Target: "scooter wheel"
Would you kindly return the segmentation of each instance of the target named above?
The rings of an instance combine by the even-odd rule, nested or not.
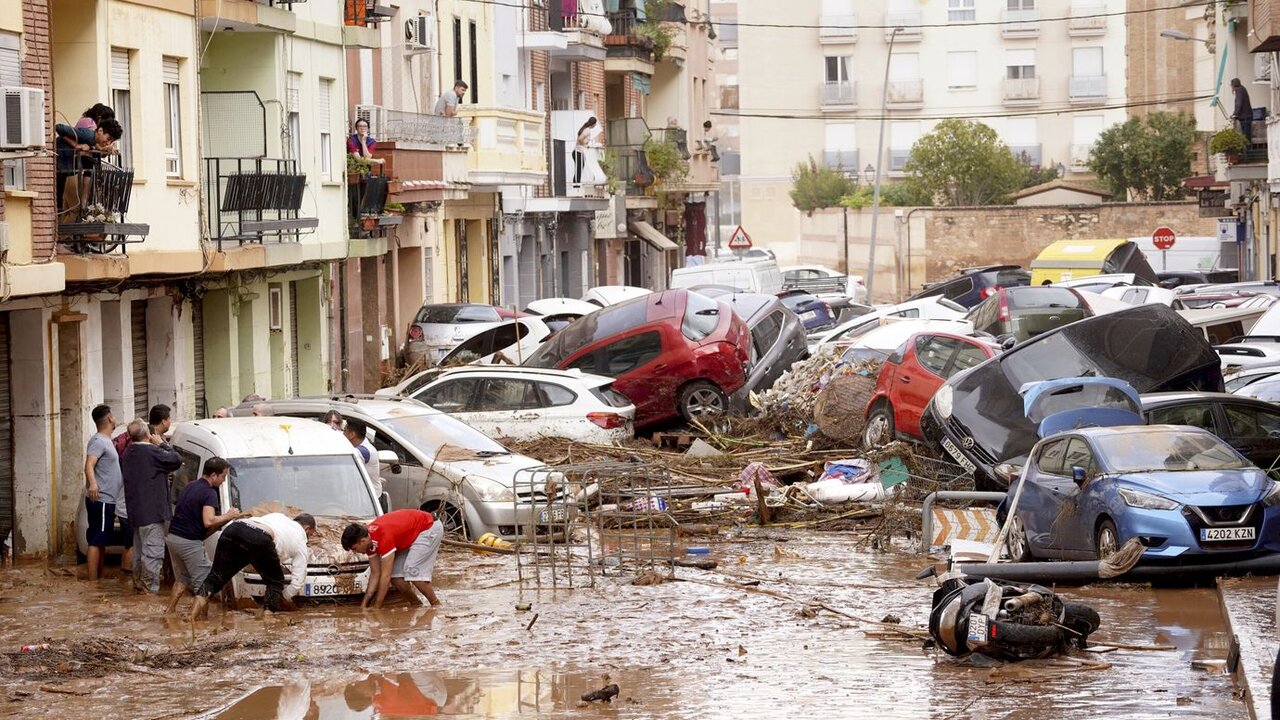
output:
[[[1091,607],[1085,604],[1064,602],[1064,614],[1063,625],[1075,632],[1067,634],[1068,640],[1082,649],[1087,648],[1087,638],[1100,627],[1100,618],[1097,612]]]

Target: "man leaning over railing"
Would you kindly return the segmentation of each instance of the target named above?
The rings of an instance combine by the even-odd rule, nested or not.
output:
[[[57,145],[56,149],[59,211],[78,210],[88,197],[88,177],[81,177],[80,182],[67,185],[64,180],[69,175],[80,174],[80,158],[89,159],[90,171],[98,166],[103,155],[115,153],[115,142],[122,137],[123,129],[116,119],[105,119],[94,128],[83,128],[59,123],[55,127]]]

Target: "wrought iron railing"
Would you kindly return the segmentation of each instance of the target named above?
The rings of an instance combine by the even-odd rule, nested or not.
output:
[[[59,242],[73,251],[100,254],[123,250],[126,244],[143,242],[149,231],[149,225],[142,223],[128,223],[124,220],[129,209],[134,175],[132,170],[120,168],[105,162],[95,162],[92,166],[58,172],[58,228]]]
[[[318,218],[298,216],[306,186],[306,176],[298,170],[296,160],[262,158],[206,158],[205,190],[209,235],[220,243],[233,240],[240,244],[262,242],[269,236],[284,241],[298,241],[302,233],[313,231],[318,225]]]
[[[395,110],[379,107],[368,119],[371,126],[371,132],[377,140],[391,142],[412,142],[433,145],[456,146],[470,143],[472,139],[472,131],[465,118],[426,114]]]
[[[355,179],[349,176],[348,189],[348,206],[352,237],[367,237],[384,235],[388,228],[400,224],[402,219],[400,215],[386,212],[386,207],[389,191],[389,178],[383,174],[381,165],[372,165],[367,173],[360,174]]]

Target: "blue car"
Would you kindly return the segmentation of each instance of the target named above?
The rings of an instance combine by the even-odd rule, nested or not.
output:
[[[1197,427],[1163,425],[1118,427],[1076,427],[1051,434],[1034,447],[1006,502],[1014,506],[1008,546],[1014,560],[1048,559],[1069,560],[1096,559],[1107,556],[1136,536],[1146,548],[1142,563],[1188,564],[1231,560],[1280,551],[1280,485],[1218,437]]]
[[[807,332],[814,332],[828,329],[835,325],[835,316],[827,302],[811,294],[797,290],[780,292],[778,296],[782,304],[799,316]]]

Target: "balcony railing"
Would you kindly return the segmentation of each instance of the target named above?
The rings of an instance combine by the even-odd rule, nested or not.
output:
[[[609,18],[600,16],[604,11],[603,3],[598,0],[582,0],[572,3],[561,0],[550,0],[547,4],[547,14],[548,26],[552,31],[584,32],[594,35],[605,36],[613,32]]]
[[[1104,100],[1106,96],[1106,75],[1072,75],[1069,84],[1069,97],[1072,102],[1087,102]]]
[[[1039,167],[1042,163],[1041,144],[1032,144],[1030,145],[1010,145],[1009,148],[1012,154],[1021,162],[1033,167]]]
[[[389,178],[382,172],[382,166],[376,164],[368,167],[368,172],[358,174],[354,177],[348,176],[348,205],[351,237],[365,237],[384,236],[388,228],[401,224],[402,218],[400,214],[386,212],[389,187]]]
[[[628,196],[644,196],[647,188],[654,184],[656,177],[643,152],[644,142],[650,137],[650,131],[644,119],[639,117],[608,120],[606,134],[614,159],[613,165],[615,176],[623,185]]]
[[[856,42],[857,38],[857,16],[852,14],[842,15],[825,15],[820,15],[820,22],[819,39],[821,43],[847,43]]]
[[[390,109],[380,106],[362,106],[356,108],[357,117],[365,119],[369,122],[371,134],[377,141],[417,143],[428,145],[453,146],[469,144],[473,138],[471,130],[464,118],[424,114]]]
[[[1070,154],[1071,168],[1078,171],[1087,169],[1094,144],[1093,143],[1083,144],[1071,144]]]
[[[1106,33],[1108,17],[1104,16],[1108,11],[1104,4],[1096,3],[1073,3],[1071,7],[1071,19],[1068,26],[1068,34],[1075,37],[1100,35]]]
[[[917,105],[923,103],[923,79],[909,79],[907,80],[890,80],[887,99],[890,104],[901,105]]]
[[[687,161],[691,158],[687,139],[688,135],[687,130],[673,126],[664,127],[664,141],[674,145],[681,154],[682,158]]]
[[[903,30],[897,34],[896,41],[919,41],[922,36],[922,14],[918,11],[909,11],[911,12],[887,13],[885,19],[885,37],[887,41],[892,34],[893,29],[899,27]]]
[[[349,26],[368,27],[389,20],[395,15],[395,9],[388,5],[382,5],[373,0],[344,0],[344,23]]]
[[[852,107],[856,106],[855,84],[851,81],[826,81],[822,87],[822,107]]]
[[[826,167],[841,170],[847,173],[857,174],[860,170],[859,165],[859,151],[856,149],[848,149],[844,150],[825,150],[823,154],[823,162]]]
[[[204,186],[209,232],[221,249],[224,241],[235,241],[239,244],[262,242],[268,237],[297,241],[301,233],[313,231],[318,225],[318,218],[298,216],[306,186],[306,176],[297,170],[297,161],[265,158],[215,158],[205,158],[206,168]]]
[[[1006,78],[1004,82],[1004,101],[1011,104],[1022,104],[1038,100],[1040,96],[1040,85],[1039,78]]]
[[[60,243],[76,252],[102,254],[119,250],[123,253],[127,244],[143,242],[149,231],[149,224],[124,222],[129,207],[134,175],[133,171],[98,162],[93,167],[58,173],[58,199],[61,205],[58,215],[58,234]]]
[[[1038,8],[1028,9],[1006,9],[1004,15],[1004,21],[1008,24],[1002,25],[1002,35],[1007,38],[1014,37],[1037,37],[1040,33],[1038,21],[1040,16]]]

